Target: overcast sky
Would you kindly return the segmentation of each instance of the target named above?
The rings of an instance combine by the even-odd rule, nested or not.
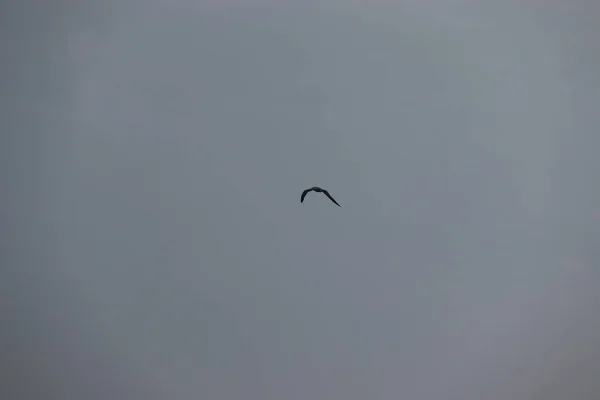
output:
[[[1,388],[6,399],[129,399],[360,400],[365,399],[464,400],[597,399],[600,395],[600,312],[600,258],[599,115],[600,14],[593,2],[457,0],[453,1],[258,1],[126,0],[115,2],[25,1],[2,6],[2,135],[0,140],[1,304]],[[300,204],[301,190],[316,185],[327,188],[342,207],[313,192]]]

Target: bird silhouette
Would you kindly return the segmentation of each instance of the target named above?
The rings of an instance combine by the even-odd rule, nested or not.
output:
[[[327,190],[314,186],[316,187],[309,188],[303,191],[301,197],[301,203],[303,202],[308,192],[313,191],[317,193],[322,193],[326,195],[330,200],[338,206],[341,207],[341,205],[331,196]]]

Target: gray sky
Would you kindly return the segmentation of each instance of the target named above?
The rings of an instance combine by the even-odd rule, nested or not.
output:
[[[2,385],[6,398],[97,399],[474,399],[597,399],[600,394],[600,317],[597,308],[600,279],[600,189],[595,180],[600,170],[597,104],[600,100],[598,7],[589,2],[495,1],[392,1],[254,2],[128,0],[90,4],[70,2],[15,2],[3,12],[2,131],[0,154],[2,244]],[[342,205],[341,209],[314,192],[300,205],[300,191],[314,185],[324,186]]]

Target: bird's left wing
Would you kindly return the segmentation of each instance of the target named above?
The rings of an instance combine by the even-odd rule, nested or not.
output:
[[[342,206],[330,195],[328,191],[324,190],[323,193],[334,203],[340,207]]]

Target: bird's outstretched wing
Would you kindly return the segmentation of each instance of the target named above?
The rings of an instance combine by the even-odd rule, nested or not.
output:
[[[331,196],[327,190],[324,190],[323,193],[334,203],[340,207],[342,206]]]
[[[312,188],[310,188],[305,190],[304,190],[301,195],[301,203],[303,202],[305,197],[308,192],[312,191]]]

